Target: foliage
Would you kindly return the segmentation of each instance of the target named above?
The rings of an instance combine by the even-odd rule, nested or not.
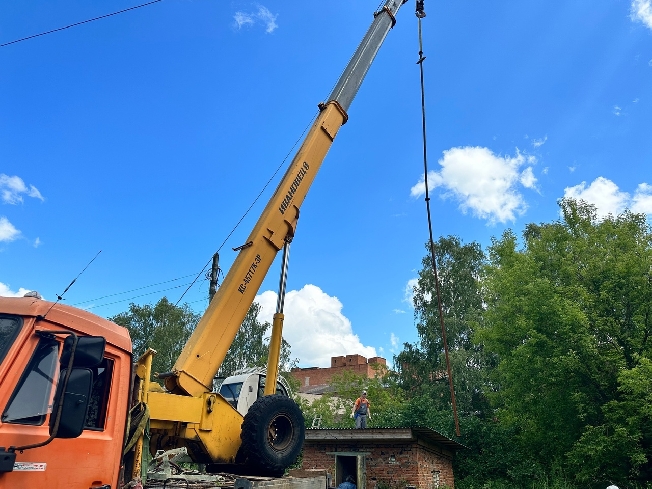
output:
[[[478,243],[463,244],[456,236],[438,239],[434,246],[440,289],[441,303],[458,410],[461,416],[468,416],[487,410],[487,404],[482,392],[484,371],[482,367],[490,361],[479,347],[472,342],[473,325],[482,321],[483,307],[481,281],[485,257]],[[407,407],[404,413],[404,423],[432,427],[450,434],[455,432],[449,421],[452,417],[452,408],[435,283],[429,252],[423,259],[417,286],[414,291],[414,304],[419,342],[414,344],[406,343],[403,350],[393,359],[397,372],[397,381],[407,397]]]
[[[632,395],[643,382],[644,359],[650,358],[650,306],[652,295],[650,268],[652,262],[651,237],[644,216],[628,213],[598,221],[593,206],[565,199],[561,204],[563,219],[555,223],[528,226],[524,234],[524,248],[518,251],[516,237],[509,231],[491,245],[485,285],[487,310],[477,338],[489,350],[497,354],[499,361],[487,390],[500,422],[518,429],[514,441],[527,458],[535,460],[548,471],[565,466],[584,487],[604,487],[610,481],[631,482],[647,480],[651,466],[649,398]]]
[[[331,381],[331,391],[324,394],[311,403],[304,400],[300,400],[308,428],[316,417],[321,416],[321,428],[350,428],[354,426],[354,421],[350,416],[355,401],[360,395],[362,391],[366,390],[371,404],[370,408],[371,418],[368,422],[368,427],[381,426],[403,426],[400,422],[400,414],[403,401],[398,391],[390,386],[382,376],[384,371],[379,370],[377,376],[370,378],[349,371],[345,371],[334,376]]]
[[[200,316],[192,311],[186,303],[180,307],[173,304],[164,296],[154,306],[130,304],[128,311],[113,316],[109,320],[127,328],[132,340],[134,358],[139,358],[149,347],[157,351],[153,361],[152,372],[157,373],[170,372],[183,347],[199,320]]]
[[[455,438],[434,281],[429,255],[424,258],[414,296],[415,316],[419,342],[406,344],[394,360],[396,371],[380,379],[367,380],[348,374],[332,382],[336,395],[325,396],[308,408],[323,415],[323,426],[353,426],[348,416],[353,401],[365,386],[372,402],[372,426],[429,426],[469,447],[455,456],[456,487],[463,489],[529,488],[534,489],[603,489],[611,484],[629,488],[651,488],[652,472],[652,307],[652,234],[644,216],[628,212],[598,220],[595,208],[583,202],[561,200],[562,217],[555,222],[527,225],[521,240],[510,230],[494,240],[485,255],[477,243],[464,244],[456,237],[440,238],[434,246],[441,285],[442,310],[446,329],[462,437]]]

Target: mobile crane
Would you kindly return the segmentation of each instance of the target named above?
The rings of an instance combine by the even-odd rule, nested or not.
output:
[[[283,309],[289,245],[295,233],[301,205],[340,127],[348,120],[347,111],[389,30],[395,25],[397,11],[408,0],[386,0],[326,102],[319,105],[321,111],[244,245],[238,248],[238,255],[220,287],[170,372],[159,375],[166,389],[151,381],[152,350],[132,364],[132,345],[126,329],[86,311],[40,299],[36,294],[20,298],[0,298],[0,489],[37,487],[115,489],[121,482],[143,474],[143,451],[184,447],[195,462],[207,464],[208,470],[239,469],[279,475],[295,461],[304,441],[304,421],[300,409],[288,396],[276,395],[283,320]],[[212,391],[214,378],[278,251],[284,250],[277,311],[274,315],[266,375],[259,377],[264,394],[251,405],[244,416],[221,394]]]

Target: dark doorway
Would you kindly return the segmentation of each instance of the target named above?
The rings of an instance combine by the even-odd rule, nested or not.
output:
[[[335,477],[334,486],[336,487],[346,480],[347,476],[352,476],[356,484],[356,489],[366,489],[366,481],[365,458],[366,453],[354,452],[340,452],[334,453],[335,457]]]

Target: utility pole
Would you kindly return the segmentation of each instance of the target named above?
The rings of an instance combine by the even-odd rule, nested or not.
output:
[[[213,256],[211,272],[210,273],[209,298],[209,302],[211,301],[216,292],[218,283],[218,278],[219,268],[218,264],[219,262],[219,254],[217,251]]]

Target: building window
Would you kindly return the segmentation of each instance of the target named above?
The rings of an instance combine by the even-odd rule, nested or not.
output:
[[[307,386],[311,385],[310,384],[310,377],[305,377],[305,381],[304,385]]]
[[[8,423],[35,425],[43,425],[47,414],[51,412],[52,407],[50,403],[58,364],[59,342],[52,338],[41,338],[3,414],[2,421]]]

